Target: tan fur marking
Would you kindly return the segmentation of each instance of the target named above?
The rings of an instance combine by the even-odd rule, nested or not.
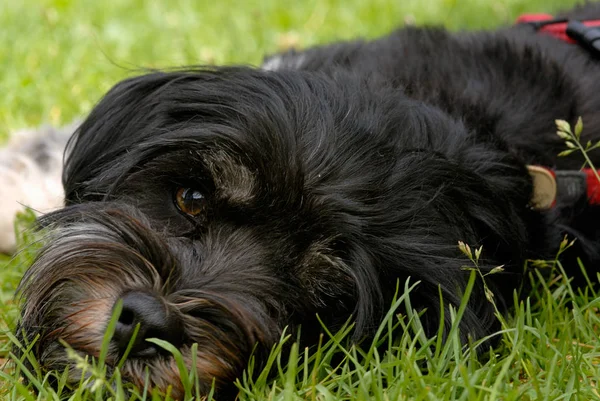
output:
[[[217,151],[208,155],[204,160],[213,177],[217,190],[217,196],[236,204],[242,204],[247,203],[253,200],[256,188],[256,178],[253,172],[234,158],[225,152],[221,151]]]

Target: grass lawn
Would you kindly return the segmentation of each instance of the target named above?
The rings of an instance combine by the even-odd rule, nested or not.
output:
[[[337,39],[380,35],[409,20],[417,24],[442,24],[452,29],[488,28],[510,23],[522,12],[552,11],[576,3],[572,0],[317,0],[288,2],[275,0],[219,1],[173,0],[168,1],[80,0],[32,0],[10,1],[0,1],[0,90],[0,144],[14,130],[46,123],[60,126],[86,113],[106,90],[139,67],[164,67],[189,64],[260,63],[263,54],[294,45],[304,47]],[[361,348],[344,346],[343,333],[331,338],[326,336],[322,348],[306,350],[295,348],[274,351],[272,363],[276,368],[275,378],[240,379],[240,399],[383,400],[599,400],[600,360],[600,299],[594,291],[581,292],[573,289],[559,274],[549,282],[532,274],[534,297],[518,304],[504,323],[500,346],[485,358],[476,359],[470,345],[463,346],[454,335],[445,344],[421,335],[417,316],[397,316],[391,311],[379,338],[379,351],[365,343]],[[0,256],[0,367],[0,400],[57,400],[69,395],[46,386],[44,377],[31,376],[39,395],[19,383],[14,366],[6,363],[10,358],[10,332],[17,320],[17,309],[11,298],[33,252],[24,252],[13,259]],[[144,400],[143,393],[123,391],[117,378],[105,378],[101,366],[91,367],[91,378],[70,399],[75,400]],[[340,365],[330,363],[334,354],[342,357]],[[391,328],[405,325],[395,331],[405,335],[389,336]],[[403,290],[398,302],[410,302]]]

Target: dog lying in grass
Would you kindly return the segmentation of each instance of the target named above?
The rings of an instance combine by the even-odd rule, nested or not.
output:
[[[64,207],[39,219],[48,230],[47,243],[23,279],[20,290],[24,302],[16,336],[25,344],[35,341],[32,351],[44,371],[69,368],[69,382],[78,383],[81,374],[65,351],[63,341],[81,355],[99,356],[106,329],[113,313],[117,318],[105,360],[110,371],[127,355],[119,372],[126,381],[182,396],[184,389],[175,359],[151,338],[167,341],[180,351],[188,369],[196,369],[202,393],[214,386],[226,395],[254,355],[259,366],[285,329],[294,334],[301,327],[301,342],[315,345],[324,325],[334,331],[351,319],[354,341],[372,337],[395,296],[398,281],[420,282],[411,299],[429,336],[451,325],[448,308],[459,304],[470,276],[459,241],[477,250],[477,268],[486,279],[477,281],[460,324],[461,338],[483,338],[497,330],[496,308],[502,312],[511,304],[513,292],[521,286],[526,261],[554,257],[565,235],[576,243],[562,255],[564,265],[576,273],[578,256],[592,273],[600,261],[594,170],[578,171],[585,161],[582,152],[558,153],[600,139],[600,68],[588,32],[576,24],[577,44],[546,34],[541,24],[523,24],[490,32],[450,33],[442,29],[406,27],[378,40],[344,42],[267,57],[263,68],[217,67],[159,71],[127,79],[112,88],[77,129],[68,146],[63,175]],[[561,15],[570,20],[600,19],[600,6],[589,5]],[[556,135],[556,118],[575,124],[579,116],[587,123],[584,132],[561,125],[561,135]],[[600,159],[590,152],[592,164]]]

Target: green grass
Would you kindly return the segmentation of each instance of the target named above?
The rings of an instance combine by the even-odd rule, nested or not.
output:
[[[189,64],[259,63],[263,55],[291,45],[304,47],[336,39],[380,35],[409,20],[421,24],[442,24],[452,29],[479,29],[510,23],[522,12],[550,11],[575,3],[570,0],[509,0],[492,2],[484,0],[341,0],[307,1],[249,0],[191,1],[55,0],[27,1],[0,1],[0,92],[0,142],[16,129],[46,123],[60,125],[85,114],[106,90],[139,67],[164,67]],[[600,379],[599,296],[591,290],[578,294],[560,275],[550,284],[533,274],[535,292],[530,300],[517,304],[514,313],[507,317],[500,347],[486,359],[475,359],[470,346],[463,347],[455,335],[444,344],[423,338],[419,330],[418,317],[390,314],[380,337],[385,352],[378,352],[367,343],[360,348],[347,346],[341,336],[324,338],[322,347],[308,350],[293,348],[273,352],[274,380],[261,375],[255,380],[240,378],[240,399],[291,399],[462,400],[600,400],[597,388]],[[33,253],[28,250],[11,260],[0,258],[0,365],[9,358],[9,330],[15,326],[18,310],[11,300],[19,280]],[[42,380],[34,376],[33,385],[41,394],[35,395],[19,384],[14,365],[7,365],[0,373],[0,400],[60,399]],[[91,366],[96,387],[81,387],[71,400],[108,399],[131,399],[122,395],[118,383],[111,387],[101,368]],[[406,325],[395,331],[401,338],[390,337],[390,327]],[[342,361],[331,365],[333,355],[342,356]],[[401,291],[400,302],[409,301]],[[422,347],[430,341],[433,347]]]

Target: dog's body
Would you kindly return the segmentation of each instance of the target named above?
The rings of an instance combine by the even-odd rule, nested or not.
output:
[[[204,389],[215,379],[223,387],[240,374],[256,344],[258,356],[275,343],[286,326],[293,330],[301,325],[304,341],[313,342],[320,331],[316,313],[333,331],[353,315],[355,340],[372,335],[394,296],[398,280],[421,281],[412,301],[424,314],[425,329],[432,335],[438,328],[440,292],[446,305],[459,303],[468,278],[457,241],[484,248],[479,266],[484,272],[503,264],[504,272],[486,277],[500,307],[510,304],[513,291],[520,285],[525,260],[553,257],[563,236],[568,233],[579,244],[573,251],[590,270],[598,264],[597,209],[580,203],[542,211],[531,208],[532,181],[525,165],[534,164],[560,169],[579,169],[582,156],[557,157],[565,142],[555,134],[554,120],[584,118],[584,141],[600,139],[600,66],[584,49],[536,33],[527,25],[495,32],[451,34],[439,29],[405,28],[374,42],[341,43],[268,59],[264,69],[222,68],[153,73],[124,81],[113,88],[84,121],[72,140],[64,174],[66,208],[42,220],[53,228],[53,237],[22,281],[25,302],[19,331],[28,341],[41,334],[34,351],[45,369],[60,368],[70,364],[58,339],[65,339],[75,350],[97,356],[106,325],[118,298],[124,305],[107,360],[114,367],[136,323],[142,324],[129,361],[123,366],[123,377],[142,385],[144,366],[150,366],[152,385],[163,388],[170,384],[180,390],[176,364],[143,339],[157,336],[177,345],[190,365],[190,345],[198,342],[197,369]],[[493,306],[485,300],[482,283],[478,281],[462,322],[462,336],[483,337],[496,328]],[[575,11],[577,17],[600,18],[600,8],[592,6]]]

